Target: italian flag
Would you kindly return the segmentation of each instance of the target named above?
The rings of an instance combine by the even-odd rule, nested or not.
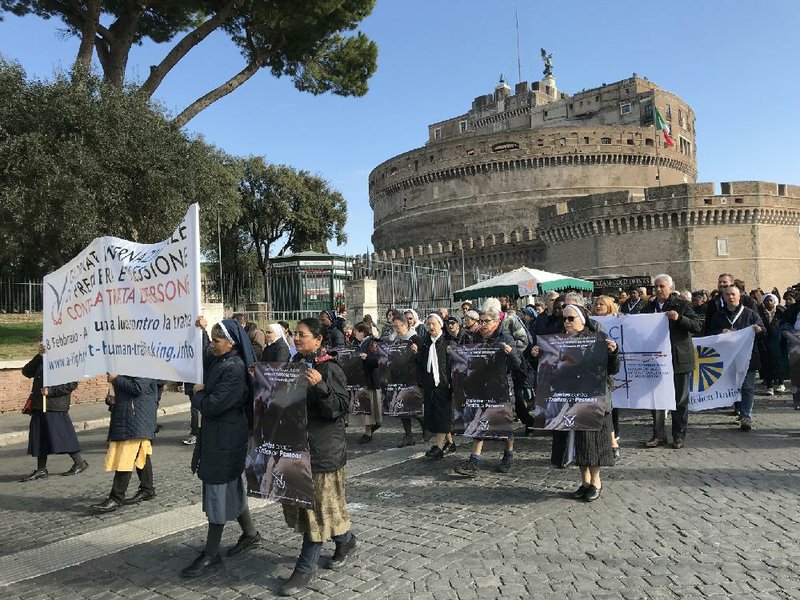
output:
[[[655,122],[657,131],[662,131],[664,138],[665,142],[669,148],[675,146],[673,138],[671,138],[669,125],[666,123],[657,107],[653,107],[655,108]]]

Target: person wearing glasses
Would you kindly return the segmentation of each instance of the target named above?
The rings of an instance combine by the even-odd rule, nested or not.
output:
[[[593,302],[593,316],[617,316],[619,313],[619,307],[612,297],[607,295],[601,295]],[[612,445],[615,460],[620,459],[619,440],[619,409],[615,407],[612,411],[613,434]]]
[[[601,429],[597,431],[574,431],[574,442],[575,462],[581,471],[581,485],[572,496],[576,499],[591,502],[599,498],[602,488],[600,473],[601,466],[614,466],[614,456],[612,446],[613,425],[611,421],[613,376],[619,369],[619,356],[617,343],[608,337],[605,341],[608,354],[605,403],[605,409]],[[565,334],[569,336],[596,336],[598,330],[586,311],[582,306],[569,304],[563,307],[563,313]],[[538,358],[540,352],[539,346],[534,346],[531,353]]]
[[[499,311],[490,308],[482,307],[479,321],[482,340],[485,344],[501,348],[506,357],[506,368],[499,374],[506,385],[499,385],[502,389],[507,390],[507,375],[515,370],[521,369],[523,360],[521,354],[514,346],[514,340],[509,333],[501,327]],[[463,463],[455,467],[455,472],[466,477],[475,477],[479,471],[478,467],[484,442],[483,438],[474,438],[470,457]],[[497,469],[500,473],[508,473],[512,468],[514,443],[513,435],[509,435],[505,442],[504,452]],[[507,393],[504,397],[494,399],[498,404],[510,402],[510,398]],[[465,409],[466,414],[470,409]],[[465,426],[467,420],[465,415]]]
[[[283,510],[287,525],[303,535],[302,549],[291,575],[281,588],[281,595],[292,596],[304,589],[314,577],[323,543],[330,538],[336,543],[335,550],[327,565],[331,569],[343,565],[356,545],[356,538],[352,531],[345,495],[346,438],[344,418],[348,411],[349,397],[345,372],[323,345],[323,327],[319,320],[307,317],[298,322],[294,336],[297,353],[293,358],[294,362],[302,361],[310,367],[305,373],[308,384],[306,396],[307,418],[307,430],[315,504],[313,509],[305,509],[284,503]]]

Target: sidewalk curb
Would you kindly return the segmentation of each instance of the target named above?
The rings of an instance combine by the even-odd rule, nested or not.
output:
[[[110,421],[110,417],[101,418],[83,421],[72,421],[77,434],[83,431],[108,427]],[[16,431],[4,434],[0,434],[0,447],[3,447],[27,441],[28,437],[28,431],[26,429],[22,431]],[[190,407],[187,402],[158,409],[158,416],[167,416],[190,412]]]

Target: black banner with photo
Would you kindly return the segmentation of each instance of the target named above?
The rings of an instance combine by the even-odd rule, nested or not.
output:
[[[249,494],[307,509],[314,508],[314,495],[307,432],[306,393],[308,384],[304,374],[307,368],[306,363],[256,363],[254,377],[254,418],[245,470]]]
[[[800,387],[800,332],[791,330],[784,330],[784,336],[787,345],[789,369],[789,375],[791,383],[796,386]]]
[[[507,357],[502,346],[485,344],[469,344],[458,346],[450,346],[450,350],[454,417],[454,431],[467,437],[491,439],[506,439],[513,433],[513,406],[507,370]]]
[[[381,373],[383,380],[385,392],[384,397],[384,408],[387,413],[393,416],[410,416],[421,415],[423,411],[423,398],[422,391],[417,384],[417,368],[415,360],[415,355],[411,350],[411,342],[399,341],[385,346],[387,356],[386,367]]]
[[[608,351],[605,333],[597,332],[592,335],[549,335],[536,337],[540,350],[537,375],[536,404],[534,415],[536,428],[548,430],[568,431],[573,430],[583,431],[600,430],[603,422],[607,384]]]
[[[361,414],[371,415],[372,411],[372,393],[367,387],[367,378],[364,366],[364,361],[361,357],[361,350],[357,347],[342,347],[334,349],[336,358],[344,370],[347,380],[348,390],[350,394],[350,413],[354,415]],[[374,338],[370,343],[370,352],[376,354],[379,365],[381,382],[385,382],[387,378],[386,374],[388,357],[387,350],[387,345]]]

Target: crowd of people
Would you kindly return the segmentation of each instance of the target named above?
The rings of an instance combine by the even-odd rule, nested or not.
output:
[[[545,294],[541,300],[518,308],[510,297],[488,298],[477,308],[470,300],[462,303],[460,316],[442,308],[421,319],[415,310],[387,310],[381,329],[368,315],[353,325],[331,309],[297,323],[294,333],[287,322],[272,323],[263,330],[239,313],[210,327],[202,316],[196,323],[203,332],[204,382],[182,384],[192,406],[191,431],[184,443],[195,447],[190,467],[201,481],[202,506],[209,523],[204,550],[181,574],[194,578],[221,564],[220,542],[226,522],[236,520],[243,533],[226,554],[232,557],[260,544],[261,538],[248,508],[244,469],[252,420],[253,363],[302,361],[311,366],[303,375],[307,380],[307,429],[315,503],[311,510],[284,504],[286,525],[303,535],[301,553],[281,593],[294,596],[312,581],[324,541],[333,540],[336,548],[325,564],[333,569],[345,563],[356,545],[345,500],[346,425],[363,431],[358,443],[369,444],[384,420],[377,348],[380,342],[406,343],[413,356],[424,409],[416,418],[424,440],[433,442],[425,457],[435,461],[455,452],[451,347],[479,343],[495,346],[504,358],[503,373],[511,390],[507,399],[527,433],[533,431],[538,362],[541,351],[536,338],[549,335],[596,336],[603,328],[593,317],[664,313],[669,320],[676,408],[671,413],[672,449],[683,449],[688,429],[689,378],[694,366],[693,337],[722,334],[753,327],[756,340],[736,411],[741,431],[752,430],[757,374],[769,395],[786,391],[789,352],[782,331],[800,329],[799,289],[745,292],[744,283],[727,273],[720,275],[715,292],[677,292],[669,274],[655,276],[652,290],[639,287],[589,299],[577,292]],[[90,508],[98,512],[111,512],[124,505],[141,503],[155,497],[152,457],[160,381],[109,373],[106,403],[111,414],[104,470],[114,474],[109,497]],[[590,503],[600,498],[603,485],[599,471],[620,459],[619,411],[612,406],[612,382],[620,364],[619,347],[608,337],[602,351],[607,354],[605,411],[598,431],[553,432],[551,463],[561,468],[574,463],[580,470],[580,483],[573,498]],[[25,367],[22,373],[33,380],[27,412],[31,415],[28,452],[37,459],[36,469],[21,481],[47,478],[47,459],[50,454],[69,454],[74,464],[64,475],[78,475],[88,468],[68,414],[74,383],[45,388],[42,383],[43,347]],[[336,358],[336,349],[352,346],[363,363],[369,414],[349,416],[351,399],[344,371]],[[473,437],[468,457],[456,464],[455,473],[466,478],[480,475],[484,440]],[[667,445],[666,411],[652,411],[652,438],[642,441],[646,448]],[[514,436],[507,436],[496,470],[505,474],[514,468]],[[411,417],[403,417],[402,448],[416,444]],[[126,491],[135,468],[139,479],[139,489],[130,497]],[[800,393],[794,392],[794,408],[800,410]]]

